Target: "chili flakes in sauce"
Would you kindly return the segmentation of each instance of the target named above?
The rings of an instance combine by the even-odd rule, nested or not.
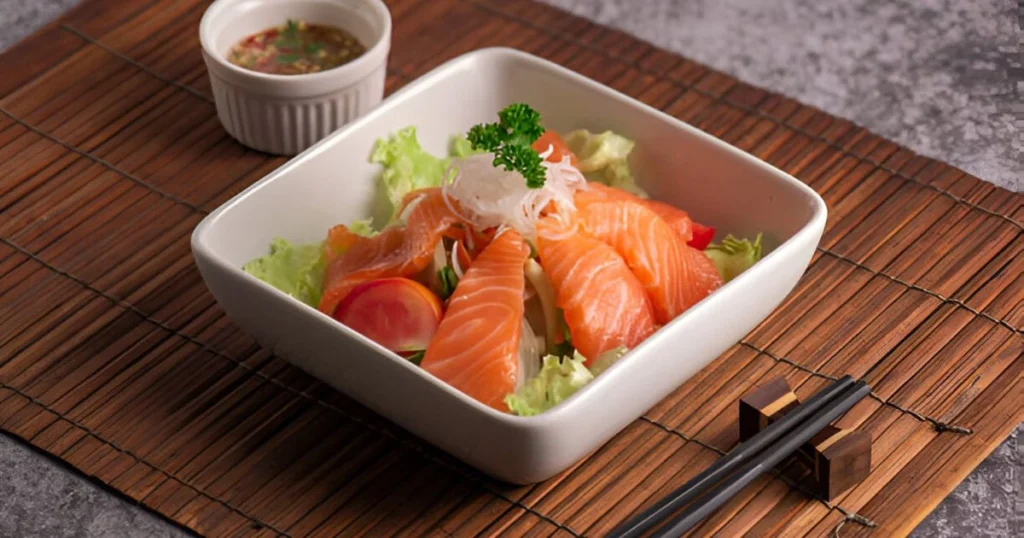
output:
[[[230,62],[243,68],[268,74],[291,75],[314,73],[339,67],[357,58],[366,51],[366,47],[348,32],[334,26],[314,24],[289,19],[285,25],[274,27],[246,37],[233,47],[228,58]]]

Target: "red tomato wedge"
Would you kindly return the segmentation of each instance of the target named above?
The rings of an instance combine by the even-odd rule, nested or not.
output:
[[[356,286],[341,302],[335,310],[333,317],[345,325],[388,349],[399,353],[426,349],[442,319],[442,305],[438,297],[422,284],[406,278],[395,277],[372,280]]]
[[[574,166],[578,166],[578,158],[568,147],[564,141],[557,132],[548,130],[543,133],[532,145],[533,149],[539,153],[543,153],[549,149],[549,147],[553,147],[553,152],[545,159],[550,162],[561,162],[566,155],[570,158],[570,163]]]
[[[704,250],[713,240],[715,233],[715,228],[702,225],[694,220],[692,223],[692,239],[688,240],[688,245],[699,250]]]

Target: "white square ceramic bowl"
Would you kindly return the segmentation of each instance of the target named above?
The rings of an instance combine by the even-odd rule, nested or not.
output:
[[[426,440],[488,474],[513,483],[531,483],[551,477],[592,452],[744,336],[773,310],[795,285],[806,268],[823,231],[827,210],[821,198],[805,185],[769,165],[659,111],[582,76],[531,55],[508,49],[484,49],[453,59],[396,93],[367,115],[331,135],[221,206],[197,227],[191,240],[195,258],[207,285],[229,316],[262,344],[294,364]],[[636,174],[654,198],[672,202],[721,232],[750,237],[763,231],[769,252],[762,261],[657,332],[584,389],[550,411],[534,417],[515,417],[486,407],[337,322],[241,271],[242,264],[265,253],[273,236],[299,242],[321,241],[330,226],[381,212],[376,186],[379,168],[366,162],[375,140],[408,125],[415,125],[424,148],[443,155],[451,136],[483,121],[493,121],[497,111],[512,102],[527,102],[541,113],[545,126],[562,132],[576,128],[616,131],[637,141],[631,160]]]

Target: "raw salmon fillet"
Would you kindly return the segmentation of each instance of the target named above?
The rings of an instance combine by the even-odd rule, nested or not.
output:
[[[555,288],[557,304],[563,310],[573,345],[586,358],[588,366],[602,353],[621,346],[632,349],[656,330],[655,321],[649,298],[640,282],[620,255],[609,245],[582,232],[576,227],[567,227],[552,217],[547,217],[538,222],[537,248],[541,264]]]
[[[438,188],[423,189],[424,197],[408,214],[406,226],[390,226],[374,237],[363,237],[352,233],[344,226],[335,227],[329,233],[327,243],[327,264],[324,281],[324,291],[319,307],[322,312],[331,315],[339,302],[358,284],[374,279],[390,277],[408,277],[422,271],[429,264],[438,243],[454,224],[461,220],[449,207]]]
[[[588,185],[590,190],[614,199],[634,201],[643,205],[658,215],[672,228],[683,243],[688,243],[693,237],[693,230],[692,221],[686,212],[669,204],[655,200],[645,199],[623,190],[611,187],[591,181]]]
[[[685,245],[693,238],[693,227],[692,220],[686,212],[671,205],[661,201],[637,198],[639,202],[655,213],[665,221],[675,232]]]
[[[516,389],[519,373],[518,350],[524,313],[523,291],[525,287],[524,264],[529,256],[529,248],[517,232],[510,230],[501,234],[485,248],[459,282],[449,302],[447,311],[427,349],[420,366],[450,385],[484,404],[501,411],[508,411],[504,398]]]
[[[576,193],[575,200],[579,218],[585,232],[611,246],[624,260],[650,297],[656,321],[665,325],[721,285],[711,260],[698,251],[696,256],[689,255],[685,249],[693,249],[680,240],[670,226],[651,209],[631,199],[609,197],[602,192],[589,190]],[[708,271],[717,278],[708,281]]]
[[[689,288],[697,293],[703,293],[702,298],[721,287],[723,283],[721,276],[710,259],[704,252],[683,243],[681,251],[686,260],[690,271],[689,276],[692,280]]]

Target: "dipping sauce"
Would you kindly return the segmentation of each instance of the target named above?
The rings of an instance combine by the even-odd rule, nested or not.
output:
[[[243,39],[233,47],[227,58],[230,62],[243,68],[263,73],[283,75],[296,75],[319,72],[339,67],[357,58],[366,51],[366,47],[348,32],[334,26],[313,24],[290,19],[283,25],[267,29]]]

